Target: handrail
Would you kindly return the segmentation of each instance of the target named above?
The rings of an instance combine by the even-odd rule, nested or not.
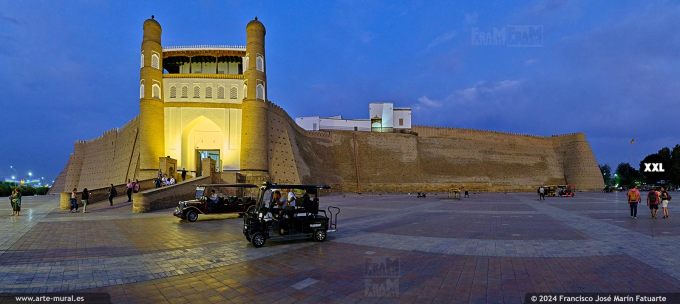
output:
[[[195,45],[187,45],[173,46],[169,46],[163,47],[163,51],[183,50],[200,49],[207,49],[230,50],[245,50],[247,46],[243,45],[227,45],[205,44],[197,44]]]
[[[163,74],[162,78],[202,78],[223,79],[244,79],[244,75],[242,74],[205,74],[185,73],[179,73],[175,74]]]

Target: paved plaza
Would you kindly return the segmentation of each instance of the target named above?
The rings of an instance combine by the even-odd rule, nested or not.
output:
[[[132,214],[130,204],[118,200],[112,208],[106,203],[93,204],[86,213],[73,214],[58,209],[58,196],[24,197],[22,217],[11,217],[8,201],[0,209],[0,292],[107,292],[114,303],[501,303],[521,303],[526,292],[680,292],[680,212],[676,217],[671,204],[671,219],[650,219],[647,208],[640,207],[637,221],[630,218],[624,193],[577,193],[576,198],[551,198],[539,202],[535,195],[524,193],[485,193],[471,195],[469,199],[453,200],[442,194],[419,198],[402,194],[367,195],[337,194],[322,197],[322,206],[334,205],[341,208],[338,231],[322,243],[302,241],[283,243],[269,242],[259,250],[246,242],[242,234],[242,220],[233,216],[201,216],[196,223],[181,221],[166,210],[143,214]]]

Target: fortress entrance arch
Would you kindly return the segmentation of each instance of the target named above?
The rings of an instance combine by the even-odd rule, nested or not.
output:
[[[209,151],[216,162],[216,169],[221,170],[240,170],[241,116],[241,109],[231,108],[176,107],[165,107],[165,140],[166,150],[165,154],[177,160],[177,171],[184,167],[192,177],[200,170],[200,159],[197,153]]]
[[[181,160],[182,166],[186,168],[199,174],[201,170],[201,159],[208,157],[215,159],[219,169],[220,167],[221,151],[224,144],[228,139],[225,133],[215,122],[208,118],[202,115],[191,120],[188,124],[184,125],[181,138]]]

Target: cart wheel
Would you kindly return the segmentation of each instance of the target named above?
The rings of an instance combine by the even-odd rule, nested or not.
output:
[[[322,242],[326,239],[327,235],[327,233],[326,231],[322,229],[319,229],[314,232],[313,237],[314,241],[321,242]]]
[[[189,222],[195,222],[198,218],[198,214],[195,210],[191,210],[187,212],[186,217]]]
[[[251,243],[252,243],[254,247],[258,248],[262,247],[265,243],[266,240],[263,233],[257,232],[258,233],[254,233],[251,238]]]

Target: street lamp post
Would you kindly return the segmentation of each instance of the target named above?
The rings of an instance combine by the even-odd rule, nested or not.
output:
[[[10,170],[11,170],[12,177],[13,181],[15,179],[17,174],[16,170],[13,165],[9,165]]]

